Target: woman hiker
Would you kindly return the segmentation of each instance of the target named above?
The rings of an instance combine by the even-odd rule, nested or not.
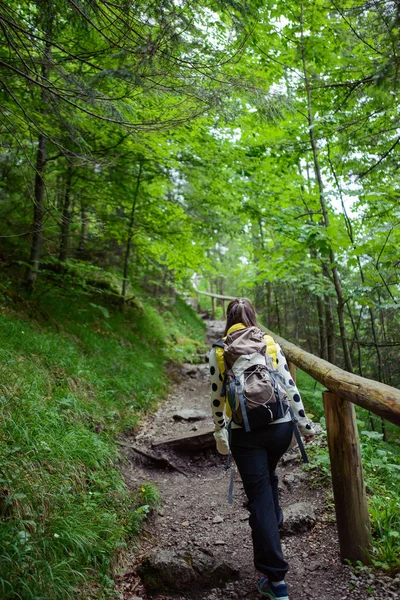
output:
[[[226,363],[222,341],[211,349],[209,361],[211,377],[211,400],[217,449],[222,454],[228,454],[230,449],[239,471],[248,500],[249,520],[252,534],[255,568],[263,574],[258,584],[259,593],[273,600],[288,600],[288,593],[285,581],[288,565],[282,554],[279,530],[283,523],[283,515],[279,505],[278,490],[278,478],[275,472],[278,461],[288,449],[292,441],[294,429],[293,414],[301,434],[309,442],[316,433],[306,416],[299,392],[289,370],[288,364],[280,347],[270,336],[266,335],[257,328],[255,309],[249,300],[237,299],[229,303],[224,338],[228,343],[241,337],[246,339],[246,331],[266,340],[266,362],[278,371],[280,380],[287,396],[287,400],[292,411],[281,409],[280,417],[265,424],[246,431],[245,427],[233,422],[231,408],[226,398]]]

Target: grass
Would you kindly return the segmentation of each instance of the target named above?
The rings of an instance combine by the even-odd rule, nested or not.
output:
[[[203,347],[204,326],[192,310],[178,298],[174,308],[160,310],[155,303],[140,298],[123,313],[112,308],[104,297],[77,292],[66,294],[56,287],[33,302],[8,293],[4,283],[0,306],[0,400],[2,419],[0,427],[0,597],[4,600],[19,598],[33,600],[77,598],[83,584],[98,598],[114,598],[112,574],[115,558],[131,536],[138,535],[142,521],[159,501],[158,494],[149,483],[142,484],[134,495],[128,491],[117,467],[118,454],[114,436],[127,429],[135,428],[142,416],[153,409],[169,389],[167,361],[196,360]]]
[[[386,423],[388,441],[384,443],[382,433],[376,430],[380,423],[376,418],[371,422],[370,415],[366,410],[356,407],[356,416],[359,433],[365,483],[367,492],[372,532],[372,542],[370,557],[372,564],[390,574],[399,573],[400,567],[400,448],[396,440],[398,433],[398,428],[390,423]],[[307,414],[312,417],[315,422],[320,422],[325,429],[325,420],[323,415],[322,392],[325,388],[305,373],[298,370],[297,381],[306,409]],[[330,470],[328,449],[323,446],[316,446],[309,449],[311,468],[315,467],[319,470],[323,480],[328,481]]]
[[[143,482],[143,484],[138,487],[134,496],[135,509],[132,511],[130,519],[130,531],[134,536],[138,536],[140,534],[143,522],[153,510],[161,505],[162,499],[158,489],[150,482]]]

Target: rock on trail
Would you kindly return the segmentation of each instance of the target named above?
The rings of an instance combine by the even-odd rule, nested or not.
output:
[[[182,369],[181,380],[155,414],[148,417],[137,434],[124,437],[121,446],[125,459],[122,468],[127,483],[133,490],[144,481],[152,481],[158,486],[163,498],[162,508],[148,523],[138,547],[134,547],[125,559],[125,573],[119,577],[119,589],[123,600],[215,600],[227,598],[249,600],[260,598],[255,585],[259,576],[253,565],[251,536],[245,497],[239,476],[235,475],[233,506],[227,504],[229,476],[224,473],[225,459],[216,453],[212,437],[213,426],[209,404],[209,375],[207,363],[200,365],[187,365]],[[301,470],[298,452],[294,450],[285,456],[278,469],[280,494],[286,522],[282,544],[290,569],[287,578],[290,600],[385,600],[399,597],[400,581],[382,577],[365,570],[355,575],[350,567],[341,565],[330,490],[321,486],[312,474]],[[208,322],[208,337],[210,344],[222,336],[224,322]],[[198,433],[203,442],[190,444],[176,442],[190,436],[195,439]]]
[[[209,418],[209,411],[199,410],[201,409],[187,409],[183,408],[178,411],[172,416],[175,421],[186,421],[193,422],[203,420]]]
[[[233,579],[237,579],[239,572],[238,568],[225,561],[221,561],[215,558],[212,553],[199,549],[190,551],[157,550],[145,558],[139,567],[138,572],[146,584],[147,590],[153,590],[157,592],[168,590],[176,591],[183,590],[191,591],[196,588],[206,588],[216,584],[222,584]]]
[[[283,509],[284,517],[284,523],[281,532],[281,536],[290,535],[306,532],[312,529],[316,524],[316,518],[314,508],[312,502],[295,502],[291,505]]]

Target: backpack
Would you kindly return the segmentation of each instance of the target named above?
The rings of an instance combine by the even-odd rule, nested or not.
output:
[[[227,337],[216,344],[223,349],[225,368],[225,376],[223,390],[221,395],[226,395],[232,412],[232,421],[238,425],[243,426],[246,431],[260,429],[285,415],[289,409],[289,400],[285,389],[279,382],[279,373],[274,367],[266,347],[265,334],[257,327],[253,326],[230,333]]]

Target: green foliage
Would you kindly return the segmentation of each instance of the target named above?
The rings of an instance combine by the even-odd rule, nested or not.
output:
[[[137,536],[140,532],[144,522],[153,511],[161,505],[162,499],[159,490],[150,482],[145,482],[138,487],[134,496],[134,501],[135,507],[130,515],[129,528],[132,535]]]
[[[314,445],[316,446],[307,447],[307,452],[309,459],[309,463],[303,465],[303,469],[308,472],[313,474],[315,476],[312,480],[312,486],[329,485],[331,478],[330,460],[328,451],[326,446]]]
[[[400,562],[400,503],[398,493],[400,482],[400,451],[395,452],[393,447],[393,452],[382,440],[382,435],[373,431],[360,431],[364,473],[366,486],[370,496],[369,503],[373,540],[371,555],[371,559],[374,565],[391,573],[398,573]]]
[[[149,507],[149,510],[153,510],[159,507],[162,502],[162,498],[160,493],[158,489],[155,485],[150,482],[143,482],[143,484],[137,488],[136,498],[136,502],[140,505],[145,505]]]
[[[376,566],[394,574],[399,571],[400,557],[400,504],[398,498],[393,495],[375,496],[371,498],[369,507],[373,532],[373,542],[370,555],[372,563]]]
[[[326,388],[315,380],[309,375],[300,369],[296,369],[296,383],[301,393],[303,401],[307,409],[307,414],[316,422],[321,422],[324,416],[324,412],[322,400],[322,393]]]
[[[2,598],[74,598],[83,583],[97,586],[105,597],[112,597],[111,565],[116,552],[124,546],[129,536],[137,536],[146,517],[160,502],[159,492],[147,481],[133,494],[128,492],[117,466],[118,453],[113,436],[136,425],[143,414],[154,409],[169,388],[165,362],[170,360],[170,347],[185,341],[183,352],[175,355],[190,360],[188,352],[201,346],[204,332],[203,326],[191,309],[179,298],[167,316],[142,294],[141,308],[129,307],[122,313],[108,304],[106,295],[88,296],[76,291],[66,298],[59,288],[54,288],[34,303],[20,299],[12,305],[6,292],[1,308],[0,325],[1,402],[0,451],[1,472],[0,481],[0,594]]]
[[[183,299],[177,297],[175,303],[162,312],[162,325],[159,331],[165,344],[165,351],[170,361],[195,363],[198,362],[204,362],[204,358],[200,355],[207,351],[207,347],[204,342],[205,326],[204,322]]]

